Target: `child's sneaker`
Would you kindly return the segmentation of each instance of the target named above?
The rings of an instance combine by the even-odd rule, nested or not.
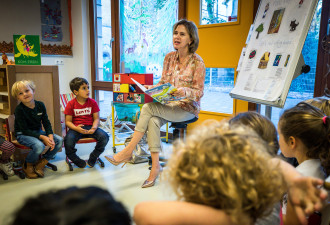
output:
[[[70,154],[70,158],[68,155],[68,157],[74,164],[80,168],[85,168],[86,166],[86,162],[80,158],[76,155],[71,156]]]
[[[0,163],[0,170],[1,170],[6,174],[9,176],[13,176],[15,174],[13,170],[12,165],[9,161],[8,163]]]
[[[94,167],[94,166],[96,162],[98,157],[94,157],[96,156],[91,153],[89,158],[87,162],[87,163],[90,167]]]

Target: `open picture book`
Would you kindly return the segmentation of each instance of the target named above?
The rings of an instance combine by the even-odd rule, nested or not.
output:
[[[154,99],[162,104],[166,104],[171,101],[177,101],[185,98],[183,97],[176,97],[171,94],[177,90],[174,86],[169,83],[166,83],[156,87],[149,89],[147,89],[141,84],[132,78],[131,78],[141,90],[150,96]]]

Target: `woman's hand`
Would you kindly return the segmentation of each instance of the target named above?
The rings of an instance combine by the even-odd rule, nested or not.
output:
[[[145,85],[143,86],[147,89],[150,89],[154,86],[152,85]]]
[[[177,90],[170,94],[176,97],[185,97],[186,95],[185,89],[182,87],[181,88],[177,88]]]

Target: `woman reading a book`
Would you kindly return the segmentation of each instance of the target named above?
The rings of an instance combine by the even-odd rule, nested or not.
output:
[[[154,186],[156,180],[162,169],[159,163],[159,153],[161,149],[160,128],[169,121],[174,122],[181,122],[191,120],[198,116],[200,109],[200,100],[203,95],[205,75],[205,66],[203,61],[200,56],[195,53],[198,47],[199,43],[198,31],[196,26],[193,22],[183,19],[174,24],[173,29],[173,44],[175,51],[168,53],[165,57],[163,67],[162,77],[158,84],[151,86],[144,86],[148,89],[167,83],[171,83],[177,90],[171,94],[175,97],[182,98],[180,101],[172,101],[166,104],[162,104],[158,102],[147,103],[143,107],[131,141],[121,152],[113,156],[106,157],[112,164],[117,165],[130,161],[134,149],[145,133],[147,132],[147,139],[152,160],[152,167],[149,176],[142,185],[143,188]]]

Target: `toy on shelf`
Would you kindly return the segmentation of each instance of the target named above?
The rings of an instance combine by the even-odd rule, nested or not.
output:
[[[15,65],[14,61],[8,59],[8,57],[4,51],[2,54],[2,56],[3,64],[6,65],[4,64],[11,65]]]

